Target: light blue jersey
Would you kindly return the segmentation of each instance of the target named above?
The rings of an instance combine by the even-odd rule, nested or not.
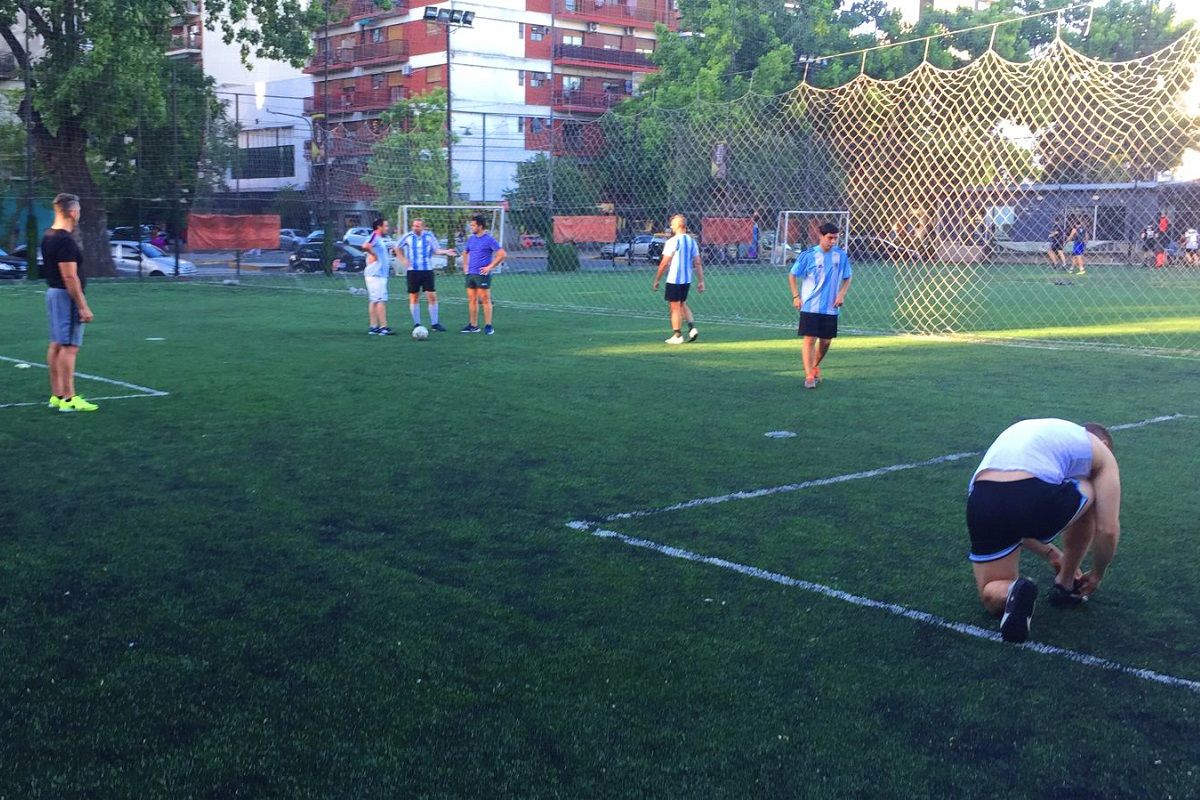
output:
[[[698,246],[693,238],[685,233],[673,235],[664,246],[663,255],[672,257],[666,278],[666,283],[677,284],[691,284],[694,260],[698,254]]]
[[[801,279],[800,294],[802,303],[800,310],[804,312],[838,315],[840,311],[834,304],[842,282],[852,277],[852,271],[850,261],[845,250],[835,246],[826,254],[819,245],[814,245],[798,255],[790,271],[792,275]]]
[[[408,260],[410,265],[409,269],[415,271],[429,271],[433,269],[432,256],[438,245],[436,237],[429,231],[423,231],[420,236],[410,231],[400,241],[399,246]]]
[[[377,257],[373,260],[368,258],[363,273],[365,277],[388,277],[391,272],[388,250],[380,234],[373,231],[366,242],[372,246],[368,251]]]

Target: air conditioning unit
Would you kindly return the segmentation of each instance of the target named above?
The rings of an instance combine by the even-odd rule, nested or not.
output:
[[[588,22],[586,25],[586,30],[593,33],[598,31],[598,27],[599,27],[598,23],[594,22]]]
[[[401,67],[401,72],[403,76],[411,76],[413,71],[412,66],[408,64],[406,64]]]

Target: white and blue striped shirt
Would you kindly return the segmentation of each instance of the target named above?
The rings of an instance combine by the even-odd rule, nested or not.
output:
[[[432,256],[438,245],[438,241],[432,232],[424,230],[419,237],[411,231],[401,239],[399,246],[410,264],[409,269],[416,271],[429,271],[433,269]]]
[[[694,260],[698,254],[698,246],[693,238],[687,233],[673,235],[664,245],[663,254],[672,258],[666,278],[666,283],[677,284],[690,284],[692,280],[693,266]]]
[[[834,304],[842,282],[852,277],[851,265],[846,251],[838,247],[834,247],[826,254],[819,245],[814,245],[798,255],[790,271],[792,275],[802,279],[800,290],[802,303],[800,311],[838,316],[839,310]]]

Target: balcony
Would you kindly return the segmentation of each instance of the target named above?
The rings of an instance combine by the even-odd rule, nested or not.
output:
[[[177,13],[172,14],[172,22],[175,24],[201,16],[200,4],[193,0],[189,0],[183,4],[182,9]]]
[[[405,98],[404,88],[396,86],[357,90],[352,92],[330,92],[328,101],[330,114],[336,114],[387,110],[393,103]],[[311,97],[304,98],[304,113],[323,113],[325,106],[324,94],[319,93]]]
[[[646,7],[633,3],[612,2],[614,0],[554,0],[554,12],[559,15],[596,22],[603,22],[618,25],[651,28],[656,22],[675,28],[677,20],[677,12],[671,9],[668,0],[661,0],[652,7]]]
[[[602,113],[631,96],[622,93],[605,91],[561,90],[553,92],[552,105],[556,111],[580,112],[585,113]]]
[[[198,34],[179,34],[170,36],[170,42],[166,53],[168,56],[192,53],[200,53],[202,48],[202,37]]]
[[[406,14],[408,10],[408,0],[383,0],[383,8],[372,0],[343,0],[334,4],[333,17],[333,24],[347,24],[364,19]]]
[[[656,69],[648,56],[636,52],[585,46],[559,44],[554,47],[553,58],[557,61],[578,66],[602,66],[631,71],[652,71]]]
[[[353,47],[344,47],[331,50],[329,56],[329,71],[342,71],[355,67],[375,65],[407,61],[409,53],[409,43],[404,40],[391,40],[389,41],[364,43]],[[319,52],[302,71],[309,74],[321,74],[325,68],[324,56]]]

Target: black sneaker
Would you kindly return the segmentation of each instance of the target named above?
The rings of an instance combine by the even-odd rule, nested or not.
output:
[[[1028,639],[1034,606],[1038,593],[1037,585],[1032,581],[1023,577],[1017,579],[1011,586],[1008,593],[1005,608],[1000,625],[1001,638],[1006,642],[1021,643]]]
[[[1072,607],[1080,605],[1086,602],[1087,598],[1073,589],[1069,589],[1060,585],[1056,581],[1053,586],[1050,592],[1049,600],[1052,605],[1056,607]],[[1076,581],[1077,586],[1080,581]]]
[[[390,327],[385,326],[378,329],[378,335],[385,336],[390,336],[395,334]]]
[[[480,328],[477,326],[468,324],[461,329],[459,333],[476,333],[480,332]]]
[[[446,332],[447,329],[439,323],[433,323],[430,327],[431,331]]]

